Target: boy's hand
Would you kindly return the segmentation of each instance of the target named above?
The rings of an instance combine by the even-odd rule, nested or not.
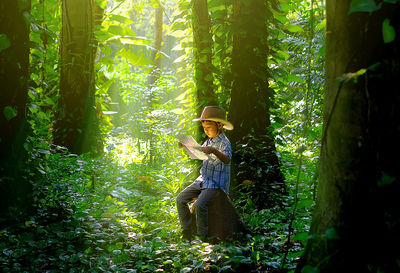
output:
[[[204,153],[208,154],[215,153],[215,149],[216,150],[214,147],[206,146],[205,147],[201,147],[201,149]]]
[[[230,162],[230,158],[226,155],[220,152],[220,151],[213,147],[209,146],[203,146],[205,147],[201,147],[201,149],[204,153],[209,154],[213,153],[219,160],[226,164],[228,164]]]

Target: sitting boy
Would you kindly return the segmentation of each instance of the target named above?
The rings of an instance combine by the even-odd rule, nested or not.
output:
[[[196,205],[197,234],[202,238],[206,238],[208,234],[208,206],[211,201],[218,196],[219,188],[228,194],[229,193],[230,177],[231,145],[228,139],[223,132],[223,128],[228,130],[232,130],[233,126],[230,122],[226,120],[226,113],[224,109],[216,106],[206,106],[203,111],[200,118],[193,121],[201,121],[205,133],[209,138],[203,144],[201,149],[205,153],[209,155],[208,159],[203,161],[200,171],[200,176],[191,184],[179,193],[176,199],[178,213],[183,233],[183,239],[191,240],[192,235],[191,231],[192,217],[188,205],[194,198],[197,198]],[[184,147],[179,142],[179,148]]]

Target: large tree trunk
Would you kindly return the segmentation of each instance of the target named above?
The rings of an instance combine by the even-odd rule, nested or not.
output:
[[[280,171],[274,140],[270,126],[269,97],[269,91],[267,65],[267,58],[269,51],[267,40],[267,20],[271,13],[265,1],[257,0],[248,0],[245,5],[242,0],[236,0],[234,4],[234,12],[232,29],[234,34],[233,40],[232,67],[233,80],[230,109],[229,113],[235,128],[230,135],[233,148],[233,174],[234,180],[233,186],[245,180],[249,180],[255,183],[255,187],[261,189],[273,185],[282,185],[283,177]],[[263,191],[256,190],[262,195],[253,197],[257,204],[265,206],[268,202],[268,198]]]
[[[194,45],[195,67],[195,78],[197,93],[198,104],[197,113],[199,117],[204,107],[208,105],[215,105],[216,101],[214,89],[213,78],[212,52],[213,44],[211,32],[211,23],[208,9],[207,0],[194,0],[192,3],[192,17],[193,37]]]
[[[400,94],[398,84],[398,78],[400,74],[400,41],[399,37],[400,21],[400,3],[392,4],[384,3],[378,11],[349,13],[350,1],[327,1],[327,30],[326,81],[324,124],[320,166],[320,177],[317,202],[312,221],[310,235],[302,261],[297,268],[298,273],[306,265],[319,268],[321,272],[399,272],[400,249],[396,247],[400,242],[400,210],[398,210],[398,199],[400,195],[400,170],[397,158],[400,152]],[[383,33],[390,34],[385,26],[388,22],[393,28],[395,39],[387,44],[383,40]]]
[[[0,32],[1,38],[0,61],[0,85],[1,87],[0,96],[0,197],[1,211],[3,212],[7,207],[18,203],[28,196],[31,190],[30,184],[22,174],[26,157],[26,151],[24,148],[24,142],[26,138],[28,126],[26,120],[25,112],[27,100],[27,94],[29,75],[29,26],[23,13],[30,13],[30,1],[0,1]]]
[[[54,128],[54,139],[55,143],[67,147],[71,153],[84,153],[88,152],[99,153],[102,149],[102,145],[99,133],[98,123],[98,119],[95,107],[95,94],[94,81],[95,77],[94,64],[97,47],[97,43],[94,37],[95,26],[101,24],[101,20],[103,11],[98,7],[95,0],[63,0],[62,8],[63,12],[61,55],[60,93],[59,104],[59,110]]]

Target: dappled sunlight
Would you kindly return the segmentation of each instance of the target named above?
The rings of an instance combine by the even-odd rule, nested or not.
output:
[[[19,208],[13,202],[26,196],[14,196],[8,201],[2,200],[11,216],[10,225],[0,229],[0,272],[71,272],[165,273],[293,272],[306,243],[314,203],[313,196],[322,130],[322,102],[324,47],[324,7],[322,2],[285,1],[274,7],[257,0],[236,1],[140,0],[95,0],[88,1],[30,0],[26,1],[6,1],[0,5],[3,20],[1,27],[9,28],[17,17],[28,30],[22,36],[17,27],[9,33],[0,32],[0,60],[14,69],[15,46],[26,45],[25,64],[18,62],[17,69],[5,74],[5,102],[1,110],[5,124],[18,132],[27,126],[14,122],[21,117],[27,120],[29,135],[24,142],[19,142],[19,133],[12,135],[16,142],[6,139],[9,130],[0,136],[0,144],[13,143],[6,153],[13,154],[16,146],[26,153],[26,165],[13,181],[10,173],[0,179],[0,186],[10,184],[10,193],[17,193],[21,179],[26,179],[30,198],[27,204]],[[230,206],[236,210],[248,233],[224,238],[194,236],[191,242],[183,238],[176,206],[176,196],[199,176],[201,161],[192,159],[179,145],[178,136],[191,135],[201,144],[208,136],[199,131],[200,123],[193,121],[201,107],[213,104],[225,108],[229,118],[236,119],[235,130],[227,133],[234,156],[221,162],[232,162]],[[263,149],[276,144],[280,165],[275,168],[285,175],[286,193],[265,187],[270,181],[263,176],[274,172]],[[12,79],[19,89],[23,82],[24,92],[14,92],[18,88],[6,86],[17,71],[26,73]],[[218,223],[231,221],[217,213]],[[22,3],[31,9],[21,15]],[[244,70],[234,66],[238,63],[250,66]],[[260,195],[273,206],[257,200]],[[271,117],[271,126],[266,122],[261,117]],[[273,142],[254,142],[259,137]],[[0,215],[0,226],[8,221]],[[263,136],[268,133],[274,133],[274,139]],[[10,167],[24,165],[12,161]],[[234,135],[245,128],[250,132]],[[309,9],[314,7],[318,10],[312,15]],[[316,28],[308,25],[318,21]],[[289,237],[293,242],[284,244]],[[14,104],[17,99],[23,104]]]
[[[121,136],[108,136],[105,140],[105,147],[104,151],[107,156],[113,159],[114,162],[121,166],[127,166],[131,164],[138,163],[144,163],[146,156],[146,142],[142,141],[138,139],[134,139],[128,136],[123,135]]]

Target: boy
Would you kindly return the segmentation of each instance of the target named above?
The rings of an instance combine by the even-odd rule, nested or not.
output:
[[[229,194],[230,175],[231,145],[228,139],[223,132],[223,128],[228,130],[232,130],[233,126],[230,122],[226,120],[226,113],[224,109],[216,106],[206,106],[203,111],[200,118],[192,120],[195,121],[201,121],[205,133],[209,138],[203,144],[201,148],[203,152],[209,155],[208,159],[203,161],[200,171],[200,175],[194,182],[179,193],[176,199],[178,213],[183,231],[183,239],[191,240],[191,227],[192,219],[188,204],[195,198],[197,198],[196,205],[197,233],[201,238],[206,238],[208,234],[208,205],[219,193],[218,189],[221,188],[225,193]],[[179,142],[179,148],[184,147]]]

